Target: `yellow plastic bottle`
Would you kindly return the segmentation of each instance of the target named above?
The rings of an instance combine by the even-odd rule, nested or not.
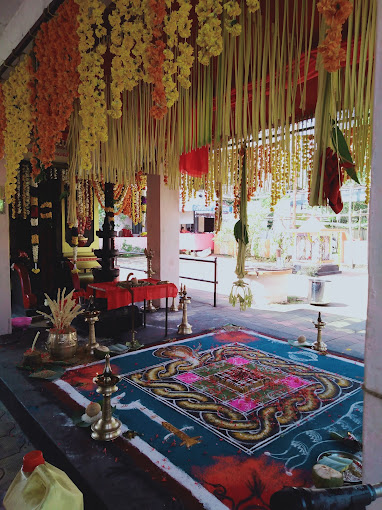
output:
[[[70,479],[64,472],[45,461],[41,451],[36,450],[25,455],[23,459],[23,467],[16,476],[9,488],[5,496],[3,503],[5,510],[83,510],[83,495]]]

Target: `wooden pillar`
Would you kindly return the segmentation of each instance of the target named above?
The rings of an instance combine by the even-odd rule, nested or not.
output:
[[[0,214],[0,311],[0,335],[11,333],[12,329],[11,322],[11,301],[10,278],[10,264],[9,241],[9,227],[8,208],[7,204],[4,204],[4,214]],[[0,162],[0,186],[4,189],[6,178],[6,172],[3,158]]]
[[[382,336],[382,316],[381,312],[382,296],[382,174],[380,167],[382,160],[382,11],[382,3],[377,1],[377,22],[375,54],[375,79],[372,154],[371,189],[368,244],[369,250],[369,263],[368,267],[369,275],[368,307],[365,346],[365,376],[363,438],[363,482],[368,483],[382,482]],[[380,499],[368,507],[375,510],[382,509],[382,503]]]
[[[179,280],[179,189],[173,190],[163,183],[163,176],[155,175],[148,175],[147,186],[147,241],[148,249],[152,249],[155,253],[153,259],[153,269],[156,274],[152,277],[156,279],[168,280],[178,286]]]

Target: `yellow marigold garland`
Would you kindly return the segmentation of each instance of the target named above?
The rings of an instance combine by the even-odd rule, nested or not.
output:
[[[2,83],[0,83],[0,158],[1,160],[4,156],[4,137],[6,126],[6,118],[4,100],[4,96]]]
[[[199,48],[198,59],[201,64],[208,65],[212,56],[217,56],[221,54],[223,47],[222,33],[220,16],[223,10],[221,0],[199,0],[199,1],[195,8],[198,19],[199,27],[198,35],[196,41]]]
[[[90,170],[92,166],[91,159],[91,154],[99,141],[105,142],[108,138],[107,125],[107,111],[105,97],[105,88],[104,71],[102,67],[104,54],[106,50],[106,45],[102,43],[95,47],[96,40],[106,36],[106,28],[102,26],[103,20],[102,15],[106,6],[99,0],[76,0],[80,8],[80,13],[78,17],[79,26],[77,32],[80,39],[79,48],[81,56],[81,62],[78,68],[81,82],[79,88],[81,110],[79,112],[82,119],[82,128],[80,134],[80,147],[81,165],[84,170]]]
[[[260,9],[260,1],[258,0],[247,0],[246,2],[247,4],[248,12],[253,13]]]
[[[146,51],[152,35],[148,22],[147,10],[145,7],[147,1],[135,0],[133,3],[128,0],[117,0],[116,5],[111,15],[109,15],[109,21],[111,25],[111,45],[110,50],[114,55],[112,62],[111,73],[112,78],[111,87],[112,98],[111,107],[109,111],[112,117],[119,118],[122,114],[122,102],[120,96],[125,89],[130,91],[138,84],[141,79],[150,83],[151,79],[144,71],[147,66]]]
[[[28,57],[25,57],[17,66],[10,75],[8,80],[3,84],[4,100],[4,104],[7,123],[4,135],[4,146],[5,150],[7,179],[5,189],[7,203],[11,203],[12,197],[16,193],[17,178],[17,173],[19,169],[19,163],[27,152],[27,147],[30,142],[31,122],[31,115],[30,92],[28,85],[30,78],[27,61]]]
[[[240,4],[235,0],[229,0],[224,3],[224,10],[226,14],[224,21],[224,25],[227,31],[234,36],[239,36],[241,32],[241,26],[239,22],[238,24],[237,17],[241,15],[241,11]]]

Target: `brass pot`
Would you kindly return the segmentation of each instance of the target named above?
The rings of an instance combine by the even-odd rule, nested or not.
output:
[[[75,329],[70,327],[64,332],[60,331],[54,328],[49,330],[48,341],[47,339],[46,347],[49,353],[53,359],[60,360],[65,360],[71,358],[75,355],[77,348],[78,344],[77,337],[77,333]]]

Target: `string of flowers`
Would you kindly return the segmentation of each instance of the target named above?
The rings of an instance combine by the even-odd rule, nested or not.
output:
[[[328,27],[326,31],[326,36],[324,40],[318,47],[318,51],[322,56],[324,68],[329,72],[337,71],[341,66],[341,61],[346,60],[346,54],[345,49],[341,48],[342,34],[342,29],[343,25],[353,11],[353,3],[349,0],[320,0],[317,4],[318,11],[322,14]]]
[[[260,9],[260,1],[258,0],[246,0],[248,11],[251,13],[253,13]]]
[[[239,36],[241,32],[242,28],[240,24],[236,18],[241,15],[241,8],[239,3],[235,0],[229,0],[225,2],[223,7],[226,14],[224,21],[224,25],[226,29],[231,35],[235,36]]]
[[[77,208],[78,230],[78,236],[84,236],[85,230],[89,230],[91,228],[91,224],[93,220],[93,191],[91,183],[89,180],[85,180],[79,179],[76,186],[77,190]]]
[[[166,94],[167,106],[170,107],[179,99],[179,93],[172,75],[177,74],[177,80],[182,87],[188,89],[191,85],[189,78],[194,60],[193,51],[193,47],[186,41],[179,43],[178,38],[186,39],[190,37],[191,33],[192,20],[190,17],[190,13],[192,6],[189,0],[180,0],[178,3],[179,7],[178,10],[172,10],[172,0],[167,0],[166,5],[171,12],[165,16],[164,32],[167,34],[167,48],[163,51],[166,58],[163,66],[164,72],[163,82]],[[178,54],[176,61],[174,51],[177,50]]]
[[[27,147],[30,142],[31,120],[31,107],[29,99],[30,93],[28,86],[30,79],[30,75],[28,71],[28,66],[27,57],[24,58],[11,73],[8,79],[3,85],[4,99],[4,104],[6,116],[6,126],[4,134],[4,152],[6,159],[5,163],[7,176],[5,191],[7,203],[11,203],[11,199],[16,191],[16,178],[20,163],[27,151]]]
[[[30,170],[29,165],[25,164],[22,166],[23,188],[23,192],[22,190],[23,196],[22,200],[23,202],[23,219],[27,219],[30,214]]]
[[[74,99],[78,97],[79,77],[77,68],[80,63],[79,44],[77,15],[80,10],[74,0],[66,0],[57,10],[56,15],[48,22],[42,24],[35,39],[34,51],[36,71],[33,73],[34,83],[32,83],[33,90],[33,136],[34,140],[32,150],[34,156],[31,161],[35,175],[39,172],[41,164],[44,169],[50,167],[55,155],[55,146],[61,139],[72,112]]]
[[[37,188],[38,186],[35,180],[32,177],[31,184],[30,193],[31,215],[30,224],[31,222],[31,236],[32,252],[32,256],[34,264],[32,271],[36,274],[40,272],[40,269],[38,268],[39,248],[39,242],[38,219],[38,195]]]
[[[81,61],[78,67],[80,79],[79,92],[81,109],[79,113],[82,120],[82,125],[80,133],[79,148],[82,169],[89,171],[92,167],[91,154],[96,148],[98,141],[106,142],[108,138],[107,125],[107,112],[105,96],[105,86],[103,64],[103,55],[106,50],[106,44],[100,43],[95,47],[95,36],[99,40],[106,35],[106,28],[102,26],[103,22],[102,15],[106,6],[99,0],[75,0],[81,9],[78,18],[79,25],[77,31],[80,40],[79,47]]]
[[[48,219],[46,220],[52,219],[52,202],[48,201],[44,202],[40,205],[40,218],[43,219]]]
[[[223,42],[220,16],[223,9],[221,0],[199,0],[199,1],[195,8],[198,19],[199,29],[196,41],[198,46],[199,46],[198,59],[201,64],[208,65],[211,57],[220,55],[223,48]]]
[[[78,223],[77,221],[76,225],[72,226],[71,233],[71,244],[73,248],[73,264],[74,266],[71,272],[75,274],[79,272],[77,268],[78,246],[78,238],[79,234],[78,229]]]
[[[116,0],[115,7],[109,16],[109,20],[111,27],[111,43],[110,50],[114,56],[112,61],[111,72],[112,81],[110,89],[112,97],[111,106],[109,112],[113,118],[119,118],[122,114],[122,108],[121,93],[125,90],[131,91],[141,80],[150,81],[147,74],[144,71],[147,64],[146,51],[148,45],[152,38],[152,34],[146,22],[146,17],[145,13],[149,11],[143,7],[147,0],[136,0],[134,3],[129,0]]]
[[[149,0],[150,13],[151,19],[152,33],[154,41],[147,47],[148,61],[148,73],[152,80],[153,85],[152,96],[153,105],[150,109],[150,115],[154,118],[158,120],[162,119],[167,113],[167,105],[165,87],[163,81],[164,75],[164,71],[163,67],[165,59],[165,44],[163,40],[163,23],[166,12],[164,0]]]
[[[16,196],[15,194],[16,202],[16,212],[19,217],[22,213],[22,195],[21,188],[22,184],[21,179],[21,171],[17,172],[16,189]]]
[[[1,82],[0,85],[0,161],[4,156],[4,137],[6,126],[6,116],[4,100],[3,84]]]

